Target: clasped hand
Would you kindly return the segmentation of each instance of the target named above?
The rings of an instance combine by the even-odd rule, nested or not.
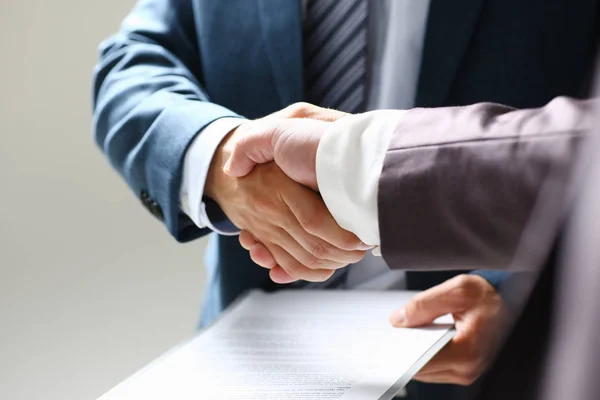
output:
[[[309,187],[316,188],[316,179],[314,175],[314,159],[318,145],[317,135],[320,131],[315,127],[341,117],[345,113],[302,104],[298,104],[259,120],[245,122],[224,139],[213,158],[207,179],[205,194],[217,202],[228,217],[242,232],[239,239],[243,247],[248,250],[254,262],[270,270],[270,278],[277,283],[288,283],[298,280],[319,282],[329,279],[335,270],[361,260],[369,246],[365,245],[354,234],[340,228],[327,209],[319,194]],[[277,145],[277,152],[255,151],[257,141]],[[302,132],[295,132],[292,127],[299,123]],[[306,163],[306,156],[312,152],[313,160]],[[289,138],[300,139],[312,136],[313,140],[288,140]],[[299,167],[313,163],[312,169]],[[255,163],[266,163],[254,168]],[[243,149],[253,149],[246,154]]]
[[[332,122],[344,116],[344,113],[301,103],[290,107],[263,119],[244,123],[225,140],[208,177],[220,183],[213,195],[225,212],[242,231],[240,241],[256,263],[271,270],[270,275],[275,282],[285,283],[299,279],[321,281],[328,279],[336,269],[361,259],[367,247],[355,235],[340,228],[329,213],[317,192],[316,155],[320,140]],[[409,304],[392,314],[390,321],[396,327],[415,327],[429,324],[438,317],[449,313],[453,314],[457,332],[453,340],[416,375],[415,379],[426,382],[469,385],[483,373],[498,342],[501,323],[505,321],[506,313],[503,302],[495,289],[484,279],[475,275],[461,275],[417,295]]]

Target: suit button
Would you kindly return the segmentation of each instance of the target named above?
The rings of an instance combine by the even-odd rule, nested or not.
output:
[[[140,198],[141,202],[147,207],[148,207],[150,202],[150,198],[147,192],[143,191],[141,191]]]
[[[153,215],[157,218],[162,221],[164,217],[161,207],[159,206],[157,202],[153,201],[151,201],[150,206],[150,210]]]
[[[142,203],[150,212],[153,215],[160,220],[163,221],[164,216],[162,210],[160,206],[156,201],[152,200],[148,193],[145,191],[140,191],[140,199]]]

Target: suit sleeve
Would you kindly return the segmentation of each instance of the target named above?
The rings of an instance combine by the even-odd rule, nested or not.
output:
[[[513,262],[528,225],[533,219],[550,182],[553,195],[562,196],[573,166],[593,125],[596,100],[581,101],[558,97],[541,109],[517,110],[494,104],[481,104],[464,107],[412,110],[406,113],[397,125],[385,158],[379,181],[378,200],[378,213],[382,254],[390,267],[417,270],[467,269],[504,269],[509,267],[528,268]]]
[[[189,241],[209,232],[209,229],[199,229],[180,208],[179,193],[182,177],[183,160],[188,147],[198,133],[210,123],[224,117],[239,117],[234,112],[211,102],[203,85],[202,68],[191,1],[167,0],[144,0],[139,2],[122,24],[120,31],[101,45],[99,62],[94,73],[94,134],[97,144],[104,152],[113,166],[124,178],[132,190],[156,216],[163,220],[170,233],[179,241]]]

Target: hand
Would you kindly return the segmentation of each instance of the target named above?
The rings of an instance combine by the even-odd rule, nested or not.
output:
[[[247,248],[250,252],[252,259],[260,265],[270,269],[270,278],[279,283],[287,283],[300,279],[311,281],[325,281],[333,274],[334,270],[358,261],[364,256],[366,248],[355,235],[340,228],[330,214],[319,195],[313,191],[291,180],[273,163],[255,168],[253,172],[244,178],[233,178],[223,173],[223,166],[235,145],[243,136],[243,131],[233,130],[221,144],[214,157],[209,170],[205,190],[205,194],[217,202],[231,221],[244,232],[240,239],[251,237],[252,240],[261,241]]]
[[[317,191],[316,168],[316,154],[321,138],[331,122],[348,114],[335,110],[325,109],[306,103],[297,103],[281,111],[259,120],[248,122],[239,127],[241,138],[233,148],[231,156],[223,169],[229,176],[242,177],[251,172],[255,165],[273,161],[289,176],[294,180]]]
[[[413,379],[431,383],[447,383],[463,385],[470,385],[483,373],[500,338],[501,327],[505,319],[505,311],[503,301],[494,288],[482,277],[474,275],[460,275],[441,284],[418,294],[406,306],[391,315],[390,322],[397,327],[416,327],[430,324],[438,317],[451,313],[454,318],[457,332],[453,340],[436,355]]]

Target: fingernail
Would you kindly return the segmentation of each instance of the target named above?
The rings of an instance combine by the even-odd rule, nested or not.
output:
[[[223,172],[228,175],[229,175],[231,171],[230,170],[230,160],[228,160],[223,167]]]
[[[371,250],[377,246],[370,245],[363,243],[362,243],[358,246],[358,250],[365,251]]]
[[[393,325],[397,327],[402,326],[406,319],[405,312],[404,308],[401,309],[396,311],[390,316],[390,321]]]

